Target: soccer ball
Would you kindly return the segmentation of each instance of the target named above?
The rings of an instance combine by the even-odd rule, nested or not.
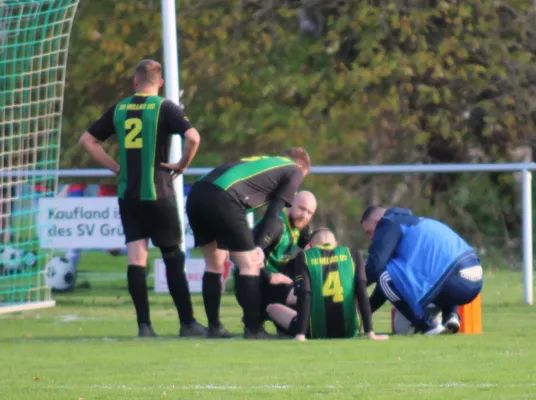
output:
[[[64,292],[72,290],[75,286],[77,274],[76,266],[74,266],[66,257],[54,257],[47,263],[45,271],[45,281],[48,287],[49,287],[55,292]]]
[[[20,265],[21,269],[28,271],[32,271],[37,264],[37,257],[35,253],[31,251],[24,250],[20,250],[19,253]]]
[[[12,274],[16,273],[20,265],[20,256],[19,251],[12,247],[6,246],[0,249],[0,266],[4,274]]]
[[[411,324],[397,309],[393,307],[391,315],[392,329],[392,333],[396,335],[410,335],[415,333],[415,328]]]
[[[398,335],[411,335],[415,333],[415,328],[397,309],[393,307],[391,315],[392,329],[392,333]],[[442,318],[442,314],[439,308],[432,305],[425,310],[425,319],[433,321],[436,323],[441,323]]]

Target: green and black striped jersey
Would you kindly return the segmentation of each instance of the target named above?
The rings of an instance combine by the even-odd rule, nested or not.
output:
[[[115,134],[118,140],[120,171],[118,189],[118,197],[122,199],[145,200],[155,200],[174,196],[171,174],[160,166],[162,162],[167,162],[169,154],[171,135],[176,134],[182,135],[193,126],[176,104],[159,96],[138,94],[124,99],[112,107],[96,122],[88,129],[89,133],[99,140],[103,141]]]
[[[292,261],[295,280],[295,293],[299,298],[305,291],[311,294],[311,304],[307,315],[303,316],[308,320],[308,333],[311,338],[340,338],[356,336],[358,329],[357,296],[356,290],[362,291],[361,298],[368,300],[366,293],[364,263],[359,251],[343,246],[336,246],[323,245],[313,247],[301,253]],[[363,317],[370,320],[370,314]],[[360,286],[359,281],[364,282]]]
[[[295,194],[303,182],[304,176],[301,170],[293,160],[285,157],[258,156],[245,158],[237,162],[231,163],[218,167],[199,179],[199,181],[213,184],[228,192],[249,211],[259,207],[276,198],[284,200],[287,206],[291,205]]]

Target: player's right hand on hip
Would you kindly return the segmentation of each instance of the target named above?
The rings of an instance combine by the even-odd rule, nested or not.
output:
[[[367,335],[368,338],[372,340],[382,341],[390,339],[388,335],[378,335],[373,332],[369,332]]]
[[[172,164],[162,162],[160,166],[171,173],[172,178],[175,178],[180,175],[184,172],[186,168],[182,166],[181,162]]]
[[[272,273],[270,279],[270,284],[274,285],[283,284],[292,284],[293,280],[289,277],[283,274],[279,273]]]

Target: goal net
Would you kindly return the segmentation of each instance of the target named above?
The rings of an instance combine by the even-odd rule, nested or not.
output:
[[[52,195],[56,192],[64,85],[69,39],[73,20],[79,0],[0,0],[0,206],[0,313],[47,307],[55,304],[45,283],[44,270],[51,251],[39,249],[38,232],[38,203],[40,198]]]

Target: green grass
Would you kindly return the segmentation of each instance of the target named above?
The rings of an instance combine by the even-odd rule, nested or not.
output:
[[[215,399],[275,398],[280,399],[330,398],[337,399],[442,399],[446,398],[497,399],[534,399],[536,391],[536,342],[533,337],[536,326],[536,309],[522,304],[522,274],[518,272],[487,268],[484,294],[484,334],[434,337],[393,337],[387,342],[374,342],[364,339],[297,342],[286,340],[254,342],[241,340],[240,310],[232,294],[224,296],[221,312],[224,324],[237,335],[236,339],[217,341],[201,339],[179,339],[177,316],[169,296],[152,294],[150,300],[153,325],[162,338],[137,340],[134,311],[126,288],[124,257],[112,257],[104,253],[84,253],[80,269],[79,286],[73,293],[55,296],[58,305],[54,309],[0,316],[0,399]],[[385,307],[374,316],[376,331],[389,331],[389,308]],[[200,295],[194,295],[195,311],[200,322],[206,322]]]

